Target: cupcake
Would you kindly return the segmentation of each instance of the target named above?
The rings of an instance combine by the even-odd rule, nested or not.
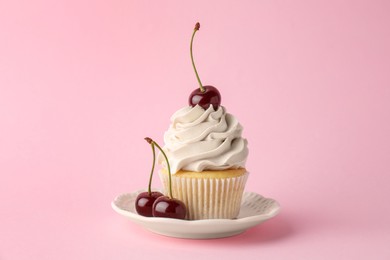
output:
[[[221,96],[217,88],[202,84],[196,69],[192,51],[193,40],[196,32],[200,29],[200,24],[196,23],[191,39],[190,50],[192,64],[200,87],[196,89],[189,96],[189,105],[172,114],[170,128],[164,133],[164,150],[168,158],[171,171],[173,197],[183,201],[187,208],[186,219],[192,220],[205,219],[232,219],[238,217],[242,197],[248,175],[245,165],[248,154],[247,141],[241,136],[243,128],[235,117],[227,112],[221,104]],[[165,190],[169,190],[169,173],[164,159],[160,154],[159,158],[162,168],[159,173]]]
[[[207,110],[199,105],[183,107],[172,115],[170,127],[164,134],[164,150],[168,158],[172,175],[172,191],[174,197],[184,202],[188,210],[186,218],[190,220],[209,219],[232,219],[238,217],[243,193],[248,175],[245,164],[248,155],[247,140],[241,136],[243,128],[234,116],[226,112],[224,106],[218,106],[216,110],[211,104]],[[158,160],[162,165],[159,175],[166,191],[169,187],[167,166],[161,155]]]

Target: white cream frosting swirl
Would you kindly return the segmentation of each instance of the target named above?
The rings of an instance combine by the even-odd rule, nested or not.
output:
[[[226,112],[225,108],[220,106],[216,112],[211,105],[206,111],[198,105],[194,107],[188,106],[179,110],[172,115],[169,129],[165,132],[164,137],[165,146],[163,148],[169,160],[171,171],[173,174],[180,170],[194,171],[199,172],[205,170],[214,170],[235,169],[244,167],[248,153],[247,140],[241,137],[243,128],[236,118],[232,115]],[[164,158],[160,153],[159,161],[166,167]]]

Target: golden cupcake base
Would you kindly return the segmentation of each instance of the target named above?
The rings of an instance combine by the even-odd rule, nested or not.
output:
[[[190,220],[211,219],[233,219],[237,217],[240,210],[242,197],[247,179],[249,174],[244,168],[239,169],[234,169],[214,171],[193,172],[187,171],[180,171],[172,175],[172,189],[173,197],[184,202],[187,208],[187,214],[186,219]],[[162,168],[159,173],[161,179],[166,193],[168,193],[169,185],[169,176],[166,170]]]

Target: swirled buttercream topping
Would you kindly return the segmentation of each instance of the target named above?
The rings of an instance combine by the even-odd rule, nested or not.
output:
[[[226,112],[225,108],[221,106],[215,111],[211,105],[206,111],[198,105],[194,107],[184,107],[173,114],[171,118],[171,125],[164,135],[164,140],[165,144],[164,149],[168,157],[172,173],[182,170],[193,171],[198,172],[206,170],[218,170],[244,168],[248,153],[247,140],[241,137],[243,128],[236,118],[232,115]],[[162,156],[159,156],[159,160],[166,168]]]

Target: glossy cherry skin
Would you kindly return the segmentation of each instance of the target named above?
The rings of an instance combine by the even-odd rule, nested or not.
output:
[[[198,105],[205,109],[206,110],[208,109],[210,105],[213,105],[214,110],[217,110],[221,103],[221,97],[220,93],[217,88],[207,85],[209,86],[204,86],[205,91],[203,92],[198,88],[196,89],[190,94],[189,99],[189,104],[193,107],[197,105]]]
[[[174,218],[177,219],[185,219],[186,213],[186,208],[185,204],[181,201],[177,199],[171,198],[167,196],[162,196],[158,198],[157,198],[153,205],[153,216],[156,217]]]
[[[159,192],[151,192],[150,194],[147,192],[143,192],[139,194],[138,195],[135,202],[135,207],[138,214],[147,217],[152,217],[153,215],[152,210],[153,212],[153,205],[157,198],[158,198],[164,195],[163,194]]]

